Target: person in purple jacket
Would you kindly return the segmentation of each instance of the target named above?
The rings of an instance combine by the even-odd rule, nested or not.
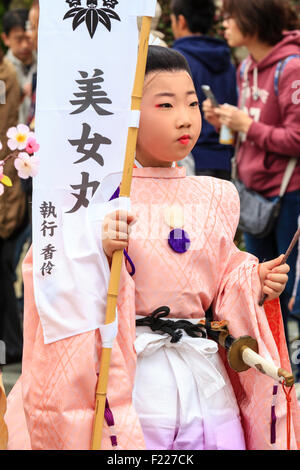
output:
[[[213,109],[209,99],[203,105],[206,119],[218,129],[222,123],[241,134],[241,143],[237,155],[238,178],[249,188],[273,201],[279,194],[281,181],[289,159],[296,156],[299,160],[282,201],[281,210],[274,229],[271,234],[263,238],[256,238],[249,234],[245,234],[246,249],[262,260],[271,259],[286,251],[297,229],[297,221],[300,211],[300,85],[299,77],[300,63],[300,39],[299,22],[288,1],[280,0],[224,0],[224,19],[225,37],[231,47],[245,46],[249,50],[249,55],[237,73],[239,92],[239,107],[244,109],[224,105],[217,109]],[[290,275],[286,290],[281,297],[281,306],[287,335],[288,303],[292,293],[295,280],[295,268],[297,252],[295,248],[289,257]],[[280,73],[276,74],[280,63]]]
[[[209,85],[220,103],[228,103],[233,105],[237,104],[236,72],[235,67],[231,62],[230,49],[223,40],[206,36],[213,26],[216,8],[213,0],[171,0],[171,23],[175,41],[172,48],[182,53],[189,63],[203,118],[202,103],[205,99],[201,85]],[[192,152],[195,163],[196,175],[207,175],[229,180],[231,171],[231,159],[233,155],[233,147],[229,145],[223,145],[219,143],[219,135],[211,124],[203,119],[202,132]]]

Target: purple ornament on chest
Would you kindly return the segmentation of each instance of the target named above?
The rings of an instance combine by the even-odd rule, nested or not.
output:
[[[188,251],[190,247],[191,242],[187,232],[180,228],[175,228],[175,229],[171,231],[168,238],[168,242],[171,249],[177,253],[184,253]]]

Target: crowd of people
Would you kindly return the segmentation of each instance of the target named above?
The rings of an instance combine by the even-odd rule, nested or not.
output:
[[[209,35],[215,20],[216,8],[214,0],[170,0],[171,24],[175,42],[169,48],[181,53],[187,61],[201,111],[202,129],[189,154],[177,164],[185,167],[190,175],[228,181],[232,180],[232,161],[236,162],[238,178],[245,186],[271,201],[278,197],[284,173],[290,158],[298,158],[285,193],[282,198],[279,212],[272,229],[266,236],[258,237],[246,232],[242,234],[247,252],[255,256],[260,264],[277,258],[286,251],[300,224],[300,102],[299,80],[300,60],[300,23],[296,13],[286,0],[223,0],[223,9],[225,40]],[[31,200],[32,186],[30,180],[21,182],[13,165],[7,171],[14,184],[0,198],[0,340],[5,341],[7,363],[21,361],[23,344],[22,323],[23,299],[17,299],[15,291],[16,269],[25,243],[31,244]],[[5,143],[7,129],[22,122],[34,130],[35,94],[37,78],[37,41],[39,10],[39,1],[34,1],[30,10],[8,10],[3,18],[2,39],[7,53],[0,51],[0,78],[6,86],[6,103],[0,105],[0,142]],[[280,304],[287,342],[291,352],[292,343],[289,339],[289,319],[295,320],[300,329],[300,250],[297,244],[288,260],[290,269],[287,283],[283,293],[281,278],[264,279],[264,293],[272,297],[274,291],[280,293]],[[249,54],[237,67],[233,64],[232,49],[245,46]],[[236,140],[226,143],[219,137],[224,128],[231,130]],[[292,365],[296,380],[300,383],[300,357],[297,356]],[[143,403],[139,413],[148,427],[144,401],[137,398],[136,407]],[[204,94],[203,85],[208,85],[216,98],[216,102]],[[10,152],[5,144],[0,152],[1,160]],[[163,36],[157,33],[154,40],[161,41]],[[142,385],[141,392],[136,388],[136,396],[144,394]],[[113,251],[106,247],[111,257]],[[240,448],[245,446],[242,438]]]

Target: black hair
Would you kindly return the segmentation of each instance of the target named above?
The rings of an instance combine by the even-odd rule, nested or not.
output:
[[[244,35],[254,36],[257,34],[258,39],[263,42],[273,46],[283,39],[283,30],[291,30],[300,28],[300,22],[296,11],[289,0],[224,0],[223,5],[223,13],[234,18],[239,28]]]
[[[216,8],[214,0],[171,0],[171,10],[177,19],[179,15],[183,15],[186,20],[189,29],[192,33],[196,33],[207,34],[211,29],[213,25],[216,11]]]
[[[146,68],[146,74],[157,71],[165,71],[167,72],[180,71],[184,70],[188,72],[191,77],[192,77],[191,71],[188,63],[184,56],[179,52],[169,48],[160,46],[150,45],[149,47]]]
[[[29,10],[25,9],[14,9],[16,10],[11,10],[5,13],[2,23],[4,34],[9,35],[12,29],[17,27],[21,27],[25,32],[26,28],[26,23],[28,19]]]

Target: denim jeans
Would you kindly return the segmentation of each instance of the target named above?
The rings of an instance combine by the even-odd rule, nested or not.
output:
[[[264,238],[258,239],[248,234],[244,234],[245,242],[247,251],[258,257],[260,262],[267,261],[285,253],[294,235],[298,228],[298,219],[300,212],[300,190],[296,190],[285,194],[282,200],[281,210],[274,229],[271,234]],[[285,291],[281,294],[280,299],[281,306],[286,337],[288,341],[287,321],[289,316],[288,303],[293,291],[295,280],[295,270],[298,250],[296,245],[287,261],[290,267],[289,278]],[[275,197],[269,199],[274,201]],[[298,326],[300,332],[300,322]]]

